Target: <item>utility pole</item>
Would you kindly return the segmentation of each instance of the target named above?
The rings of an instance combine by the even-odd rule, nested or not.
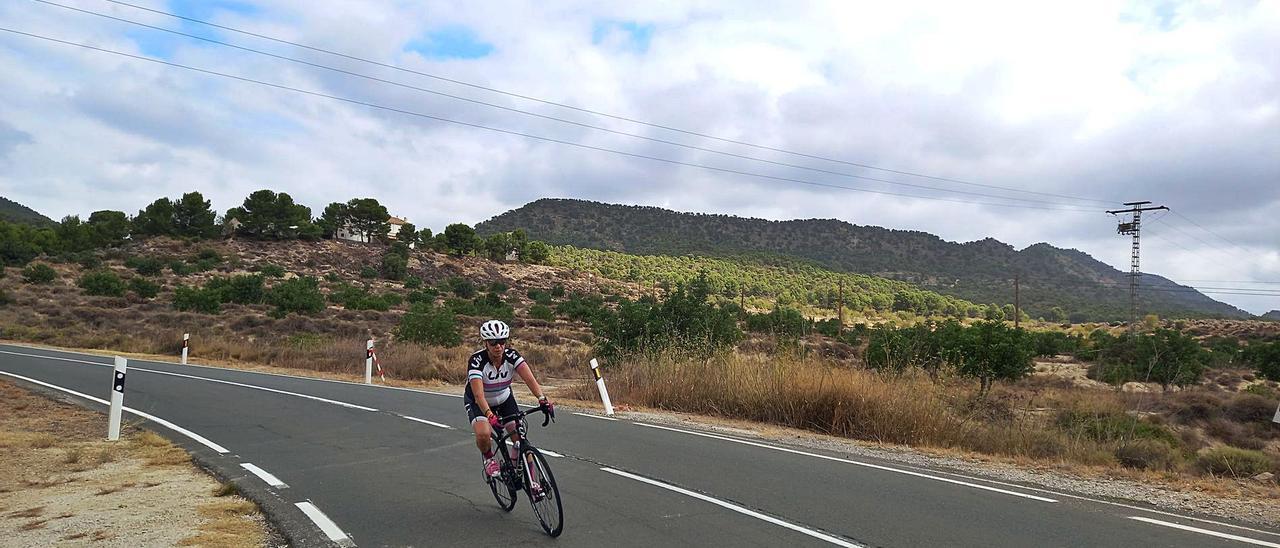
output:
[[[1019,275],[1015,274],[1015,278],[1014,282],[1015,288],[1015,309],[1014,313],[1015,319],[1015,329],[1019,329],[1020,319],[1020,298]]]
[[[1129,276],[1129,285],[1131,320],[1129,326],[1130,337],[1135,333],[1138,319],[1138,304],[1137,295],[1140,272],[1139,268],[1141,215],[1142,211],[1163,210],[1169,210],[1164,206],[1141,207],[1151,203],[1151,201],[1127,202],[1123,205],[1131,207],[1124,210],[1110,210],[1106,212],[1115,215],[1126,213],[1132,213],[1132,220],[1128,222],[1120,221],[1117,230],[1118,234],[1132,236],[1131,251],[1131,270]]]

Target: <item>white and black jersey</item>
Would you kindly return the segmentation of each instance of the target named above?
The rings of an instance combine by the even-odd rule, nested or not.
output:
[[[514,379],[517,369],[526,362],[516,350],[508,348],[504,349],[502,363],[498,364],[491,363],[487,350],[483,349],[474,353],[468,360],[468,373],[467,382],[469,386],[471,379],[482,379],[485,397],[490,406],[496,405],[507,399],[511,394],[510,385]],[[468,399],[474,397],[468,387],[466,394]]]

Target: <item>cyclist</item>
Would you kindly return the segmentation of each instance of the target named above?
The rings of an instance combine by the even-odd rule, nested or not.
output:
[[[510,330],[507,324],[499,320],[488,320],[481,325],[479,331],[486,347],[471,355],[468,361],[468,378],[464,398],[464,404],[474,431],[476,445],[482,454],[485,474],[490,477],[500,476],[500,467],[495,459],[490,435],[492,430],[499,427],[499,418],[520,412],[510,385],[516,375],[520,377],[549,413],[554,413],[554,405],[545,395],[530,366],[516,350],[507,346]],[[519,441],[515,422],[509,422],[502,426],[512,433],[513,442]],[[534,493],[541,492],[536,480],[532,486]],[[516,459],[514,442],[511,447],[512,459]]]

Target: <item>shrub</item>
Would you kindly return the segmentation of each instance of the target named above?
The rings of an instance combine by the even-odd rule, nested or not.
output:
[[[284,268],[278,265],[268,263],[268,264],[259,265],[256,270],[264,276],[274,278],[280,278],[284,276],[285,272]]]
[[[1172,431],[1163,426],[1146,422],[1126,414],[1105,413],[1101,414],[1084,411],[1064,410],[1057,417],[1058,426],[1069,433],[1089,438],[1099,442],[1125,441],[1143,439],[1163,442],[1173,447],[1180,446],[1180,440]]]
[[[423,283],[422,279],[416,276],[411,276],[405,279],[404,286],[407,289],[414,290],[418,289],[422,287]]]
[[[450,277],[447,282],[449,289],[457,296],[464,299],[468,299],[474,297],[477,291],[474,285],[468,279],[461,277]]]
[[[329,282],[334,283],[339,282],[341,278],[334,272],[330,272],[325,275],[325,280]]]
[[[1136,439],[1124,442],[1114,450],[1114,455],[1119,463],[1126,467],[1145,470],[1170,470],[1175,468],[1180,458],[1179,454],[1175,449],[1165,442],[1151,439]]]
[[[221,299],[220,293],[216,290],[212,291],[205,289],[193,288],[185,286],[177,286],[174,291],[173,306],[179,311],[191,311],[209,314],[216,314],[220,311]]]
[[[501,294],[506,292],[509,288],[509,286],[499,281],[494,281],[489,285],[488,290],[490,293]]]
[[[563,285],[557,283],[552,286],[549,292],[550,296],[554,298],[559,298],[565,296],[565,289]]]
[[[407,274],[408,266],[408,262],[406,257],[402,255],[392,253],[388,253],[382,257],[381,268],[381,274],[383,278],[390,280],[403,280]]]
[[[182,261],[176,259],[169,261],[168,266],[172,273],[178,276],[185,276],[195,272],[195,268]]]
[[[1202,472],[1213,475],[1225,475],[1237,478],[1249,477],[1271,470],[1274,466],[1270,458],[1260,451],[1249,450],[1228,446],[1221,446],[1201,451],[1197,458],[1197,466]]]
[[[131,261],[133,263],[125,265],[134,269],[138,274],[146,276],[155,276],[160,274],[166,264],[161,259],[153,257],[146,257],[144,258],[137,258]]]
[[[211,248],[203,248],[198,251],[194,257],[196,262],[204,261],[208,261],[214,264],[218,264],[223,261],[223,257],[215,250]]]
[[[44,263],[33,263],[22,269],[22,277],[25,282],[31,284],[49,284],[57,278],[57,273],[52,267]]]
[[[398,339],[427,345],[448,347],[460,345],[462,340],[458,331],[454,315],[446,310],[423,302],[412,306],[410,311],[403,316],[394,333]]]
[[[528,289],[527,294],[528,298],[540,305],[549,306],[552,304],[552,297],[548,292],[536,289]]]
[[[237,276],[212,278],[205,286],[206,290],[219,292],[221,303],[256,304],[263,302],[265,295],[262,275],[235,275]]]
[[[1280,393],[1263,384],[1253,384],[1244,389],[1243,392],[1260,396],[1271,399],[1280,399]]]
[[[1248,423],[1265,423],[1270,421],[1276,408],[1276,402],[1263,396],[1252,394],[1239,394],[1227,402],[1223,410],[1225,416],[1239,422]]]
[[[81,276],[77,284],[80,287],[89,295],[106,296],[112,296],[114,297],[123,296],[125,292],[125,283],[113,272],[100,270],[87,273]]]
[[[100,268],[103,262],[101,258],[91,252],[84,252],[76,255],[76,261],[82,268],[90,270]]]
[[[376,278],[378,275],[378,270],[370,266],[362,267],[359,275],[363,278]]]
[[[437,289],[430,287],[428,288],[412,291],[408,294],[407,300],[411,303],[433,303],[437,296]]]
[[[12,298],[6,290],[0,289],[0,306],[11,304],[13,302]]]
[[[325,306],[324,295],[320,292],[318,282],[314,277],[307,276],[287,280],[276,285],[266,292],[266,301],[270,304],[277,306],[275,314],[281,317],[292,312],[307,314],[322,311]]]
[[[555,317],[554,311],[549,307],[542,304],[533,304],[528,310],[528,315],[530,318],[547,321],[553,321]]]
[[[134,277],[129,280],[128,289],[134,293],[139,297],[145,299],[153,298],[157,296],[160,288],[158,284],[140,277]]]

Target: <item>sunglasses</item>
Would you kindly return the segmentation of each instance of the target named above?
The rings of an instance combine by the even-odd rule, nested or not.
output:
[[[492,346],[505,345],[508,339],[504,338],[502,339],[486,340],[486,345]]]

